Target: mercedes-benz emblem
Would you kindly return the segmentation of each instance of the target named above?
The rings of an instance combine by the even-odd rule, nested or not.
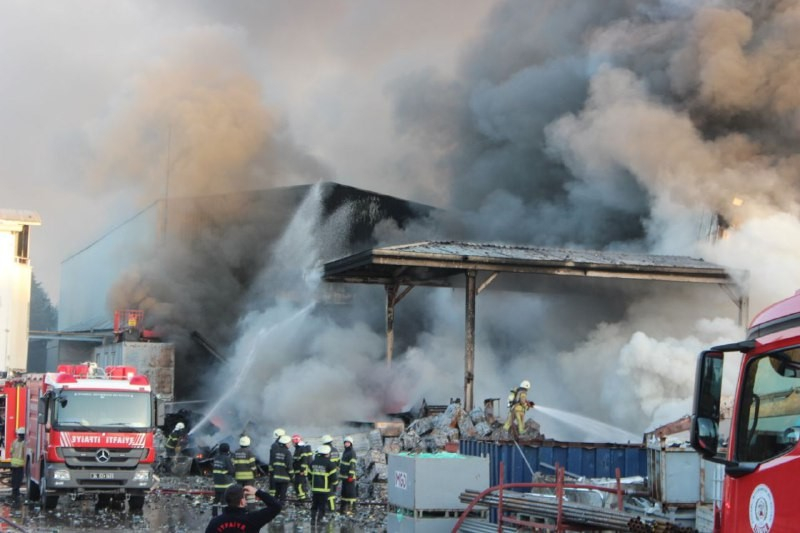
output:
[[[101,463],[105,463],[109,461],[110,459],[110,453],[108,449],[103,448],[103,449],[98,450],[96,453],[96,460]]]

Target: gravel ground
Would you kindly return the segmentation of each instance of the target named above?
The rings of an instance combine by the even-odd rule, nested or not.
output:
[[[197,476],[181,477],[162,477],[156,489],[148,495],[143,510],[137,514],[125,510],[95,509],[95,499],[87,497],[74,500],[62,497],[54,510],[44,510],[36,503],[26,503],[14,505],[6,500],[10,489],[0,486],[0,531],[79,533],[91,533],[103,531],[134,532],[150,531],[165,532],[202,532],[211,517],[211,479]],[[353,517],[333,516],[330,522],[312,529],[309,519],[309,504],[297,505],[292,503],[271,523],[262,531],[277,532],[299,531],[334,533],[357,532],[376,533],[385,532],[386,502],[362,501]]]

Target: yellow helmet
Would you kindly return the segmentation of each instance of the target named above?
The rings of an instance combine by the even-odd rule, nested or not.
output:
[[[326,434],[322,436],[321,441],[324,444],[329,444],[333,442],[333,438],[331,435],[327,434]]]
[[[251,445],[251,440],[247,435],[240,437],[239,442],[240,446],[245,447],[247,447]]]
[[[528,390],[531,388],[531,383],[527,380],[523,380],[520,384],[520,388],[522,388]]]
[[[274,430],[273,435],[274,438],[277,439],[286,434],[285,430],[282,428],[278,428]]]

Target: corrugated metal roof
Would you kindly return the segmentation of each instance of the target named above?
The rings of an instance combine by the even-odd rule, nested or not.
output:
[[[0,208],[0,222],[14,222],[26,225],[41,225],[41,217],[37,212],[29,210],[7,209]]]
[[[699,259],[682,256],[655,255],[607,251],[565,249],[465,242],[446,241],[442,242],[424,242],[373,249],[327,263],[324,275],[326,281],[339,282],[450,285],[445,279],[468,270],[483,271],[621,278],[730,284],[734,282],[724,267]]]

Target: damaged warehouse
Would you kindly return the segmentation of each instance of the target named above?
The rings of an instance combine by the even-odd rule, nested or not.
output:
[[[124,276],[125,283],[113,285],[125,295],[138,295],[131,305],[144,307],[140,332],[127,340],[113,328],[121,343],[142,341],[151,347],[184,331],[186,335],[176,343],[175,380],[176,400],[202,401],[203,396],[181,396],[192,381],[187,381],[186,361],[199,362],[195,356],[187,356],[187,346],[213,358],[212,364],[221,364],[222,381],[233,385],[216,394],[216,403],[197,406],[200,415],[191,420],[195,439],[209,449],[222,438],[230,438],[243,431],[253,435],[257,454],[267,458],[269,426],[288,425],[284,419],[264,419],[262,413],[235,402],[232,391],[246,390],[258,376],[275,375],[281,368],[259,358],[256,347],[278,341],[274,348],[296,353],[295,343],[312,352],[317,348],[301,339],[300,323],[311,332],[317,324],[336,325],[341,308],[364,304],[374,298],[367,290],[337,290],[338,282],[385,284],[386,308],[383,370],[377,374],[385,390],[368,390],[370,409],[336,413],[322,410],[345,435],[347,419],[370,420],[376,427],[390,419],[404,419],[402,410],[420,399],[401,389],[402,362],[395,357],[395,307],[416,285],[465,290],[466,320],[463,400],[451,402],[434,415],[422,416],[433,407],[405,414],[407,425],[400,431],[392,423],[365,435],[360,446],[359,475],[362,493],[377,505],[386,501],[392,454],[461,453],[486,456],[488,451],[468,448],[471,441],[508,447],[513,456],[521,445],[526,449],[553,450],[531,464],[555,470],[562,449],[581,450],[582,445],[551,439],[530,416],[519,440],[512,440],[499,422],[505,419],[505,399],[487,400],[481,408],[474,405],[475,359],[476,296],[490,287],[500,291],[569,292],[568,282],[542,282],[552,274],[575,282],[581,291],[591,281],[594,290],[616,293],[609,277],[663,283],[674,281],[723,285],[739,308],[740,320],[747,310],[747,296],[738,292],[731,277],[720,267],[690,258],[451,242],[425,242],[416,244],[372,249],[325,263],[320,286],[303,271],[303,279],[284,286],[292,290],[279,295],[266,294],[257,277],[252,279],[253,294],[273,300],[315,301],[306,307],[290,306],[278,313],[253,307],[243,316],[274,321],[220,350],[185,320],[196,315],[162,306],[151,292],[139,292],[155,280]],[[364,193],[343,190],[333,184],[279,193],[275,205],[285,202],[287,192],[297,201],[296,214],[285,222],[282,235],[274,237],[272,266],[266,272],[277,281],[284,280],[295,259],[297,232],[307,232],[306,218],[319,225],[319,209],[331,202],[325,198],[340,198],[338,206],[321,208],[328,220],[352,229],[347,197]],[[623,455],[630,475],[642,475],[641,445],[632,443]],[[330,430],[317,419],[307,419],[300,427],[303,434],[322,434]],[[254,390],[255,397],[276,402],[273,379],[264,380],[263,390]],[[393,219],[391,224],[413,224],[410,212],[425,217],[431,212],[416,207]],[[181,215],[170,214],[171,224],[184,227],[180,221],[199,219],[189,211]],[[372,228],[386,220],[387,211],[376,210],[368,221]],[[324,245],[302,263],[312,268],[325,251]],[[365,343],[373,350],[369,357],[377,364],[377,336]],[[199,373],[191,373],[195,390],[205,390]],[[220,321],[211,330],[214,337],[231,326]],[[388,200],[367,196],[366,205],[380,206]],[[497,483],[497,459],[492,460],[490,479]],[[397,324],[414,325],[416,318],[409,320],[398,313]],[[361,239],[349,239],[350,248],[370,237],[370,228]],[[398,339],[408,344],[407,333],[398,328]],[[611,456],[626,448],[622,445],[612,444]],[[76,266],[89,258],[75,257]],[[529,478],[533,473],[529,470],[518,475]],[[139,337],[152,330],[154,338]],[[339,229],[321,236],[341,234]],[[161,215],[148,218],[164,222]],[[515,469],[507,469],[507,475],[514,476]],[[373,312],[370,322],[379,324]],[[280,329],[282,339],[272,337]],[[237,360],[245,365],[227,364]],[[600,451],[608,446],[594,445]],[[104,328],[88,328],[95,332]]]

